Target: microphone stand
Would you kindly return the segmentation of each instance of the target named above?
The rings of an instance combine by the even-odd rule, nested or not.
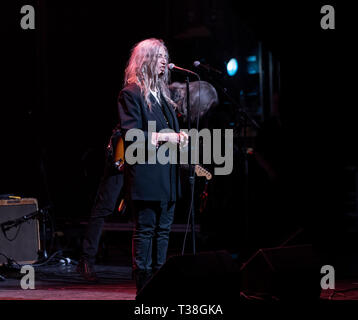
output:
[[[190,195],[190,206],[189,211],[191,214],[192,237],[193,254],[196,255],[196,248],[195,225],[195,217],[194,194],[194,189],[195,179],[194,166],[192,165],[191,158],[191,138],[189,135],[188,148],[189,152],[188,156],[189,166],[189,173]],[[188,130],[190,133],[191,125],[191,112],[190,103],[189,80],[189,76],[187,76],[186,79],[186,84],[187,106],[187,116]]]
[[[47,260],[48,256],[46,248],[46,226],[46,216],[48,213],[48,207],[45,208],[39,211],[42,213],[42,235],[43,233],[42,250],[40,251],[39,252],[38,256],[39,260],[35,263],[39,263],[44,261]]]

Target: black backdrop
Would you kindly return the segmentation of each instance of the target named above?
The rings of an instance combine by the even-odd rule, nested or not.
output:
[[[36,9],[36,30],[24,30],[20,28],[20,7],[31,2],[16,1],[1,7],[1,77],[1,169],[0,194],[10,193],[39,198],[40,205],[53,204],[56,217],[78,217],[87,215],[102,171],[106,142],[117,120],[117,95],[122,86],[123,73],[130,49],[137,42],[150,36],[164,39],[169,49],[172,62],[190,69],[194,60],[202,59],[219,68],[224,68],[224,62],[232,53],[244,54],[255,41],[260,40],[281,61],[282,113],[287,129],[284,138],[288,156],[287,197],[281,196],[288,206],[287,215],[299,224],[305,224],[320,240],[330,238],[339,220],[342,196],[342,171],[345,165],[358,165],[355,154],[354,83],[356,65],[353,32],[352,11],[347,5],[331,3],[336,9],[336,30],[321,30],[320,25],[320,7],[325,4],[319,1],[295,4],[263,3],[240,4],[236,1],[185,1],[102,2],[84,2],[42,1],[32,2]],[[232,212],[214,213],[213,226],[219,220],[237,231],[231,222],[238,223],[234,218],[236,203],[230,205]],[[228,85],[235,91],[242,85],[238,79]],[[235,196],[234,189],[238,187],[232,180],[226,189]],[[258,226],[261,222],[259,217],[254,223]]]

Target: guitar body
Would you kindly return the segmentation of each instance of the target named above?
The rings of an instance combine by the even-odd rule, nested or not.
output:
[[[123,169],[125,158],[125,154],[124,141],[122,137],[121,136],[118,140],[115,150],[114,155],[114,164],[117,169],[121,171]]]

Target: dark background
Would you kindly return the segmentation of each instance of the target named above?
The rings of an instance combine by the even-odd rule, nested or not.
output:
[[[2,6],[0,19],[1,47],[1,162],[0,193],[38,198],[40,206],[52,204],[51,213],[55,220],[87,219],[103,168],[105,146],[117,121],[117,95],[122,87],[124,70],[132,45],[148,37],[163,38],[169,50],[171,61],[180,66],[191,69],[194,60],[200,60],[224,71],[229,58],[234,56],[239,58],[239,75],[217,80],[234,98],[240,100],[240,91],[248,92],[252,80],[244,71],[245,57],[256,53],[258,41],[262,43],[265,54],[271,52],[276,63],[280,63],[280,90],[274,88],[280,99],[281,126],[277,128],[268,101],[257,111],[255,102],[247,105],[252,115],[259,121],[261,129],[248,139],[248,145],[259,149],[278,171],[279,183],[269,180],[253,157],[249,159],[250,208],[248,230],[243,205],[243,161],[239,152],[235,154],[235,166],[233,174],[227,177],[215,177],[210,185],[207,211],[197,219],[205,230],[202,243],[203,249],[229,248],[235,251],[243,247],[277,246],[299,228],[303,228],[303,241],[313,242],[324,252],[350,247],[356,239],[356,198],[355,171],[357,166],[354,117],[356,64],[353,31],[353,12],[349,5],[320,1],[303,3],[253,2],[243,4],[239,1],[222,0],[200,1],[142,1],[95,1],[91,2],[35,1],[16,1]],[[212,112],[209,124],[216,128],[226,128],[239,125],[235,108],[221,97],[221,105]],[[320,8],[327,3],[333,5],[336,11],[336,30],[322,30],[320,26]],[[34,5],[36,12],[36,30],[20,29],[20,7],[26,4]],[[186,211],[177,209],[176,222],[186,223]],[[173,80],[184,82],[181,76],[173,75]],[[185,198],[178,208],[185,208]],[[202,80],[211,81],[202,73]]]

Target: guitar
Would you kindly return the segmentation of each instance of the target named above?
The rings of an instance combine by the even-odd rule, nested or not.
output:
[[[117,143],[114,154],[114,164],[116,168],[120,171],[124,169],[123,168],[125,161],[125,154],[124,141],[122,137],[120,137]],[[198,177],[205,176],[208,181],[212,178],[212,174],[208,171],[199,165],[195,165],[195,172]],[[184,164],[180,166],[183,168],[189,168],[189,164]]]
[[[206,179],[205,189],[201,196],[200,196],[202,203],[200,207],[200,211],[201,213],[204,209],[206,205],[207,195],[208,197],[207,187],[208,181],[212,179],[212,174],[208,171],[199,165],[195,165],[195,172],[198,177],[200,177],[204,176]],[[124,198],[122,198],[118,207],[118,212],[122,214],[124,214],[124,212],[126,208],[126,204]],[[121,158],[117,159],[119,160],[121,164],[121,168],[123,167],[123,163]],[[182,165],[180,166],[188,169],[190,165]]]
[[[125,159],[125,151],[124,140],[118,128],[114,129],[111,137],[107,147],[108,154],[112,157],[115,168],[120,171],[123,171],[124,167]],[[205,193],[207,198],[207,191],[206,193],[207,185],[208,181],[212,179],[212,174],[201,166],[199,165],[195,165],[195,174],[199,177],[205,176],[206,182]],[[121,199],[118,209],[119,212],[123,214],[126,208],[125,200]],[[183,164],[180,168],[189,168],[189,164]],[[115,148],[112,147],[115,146]]]

